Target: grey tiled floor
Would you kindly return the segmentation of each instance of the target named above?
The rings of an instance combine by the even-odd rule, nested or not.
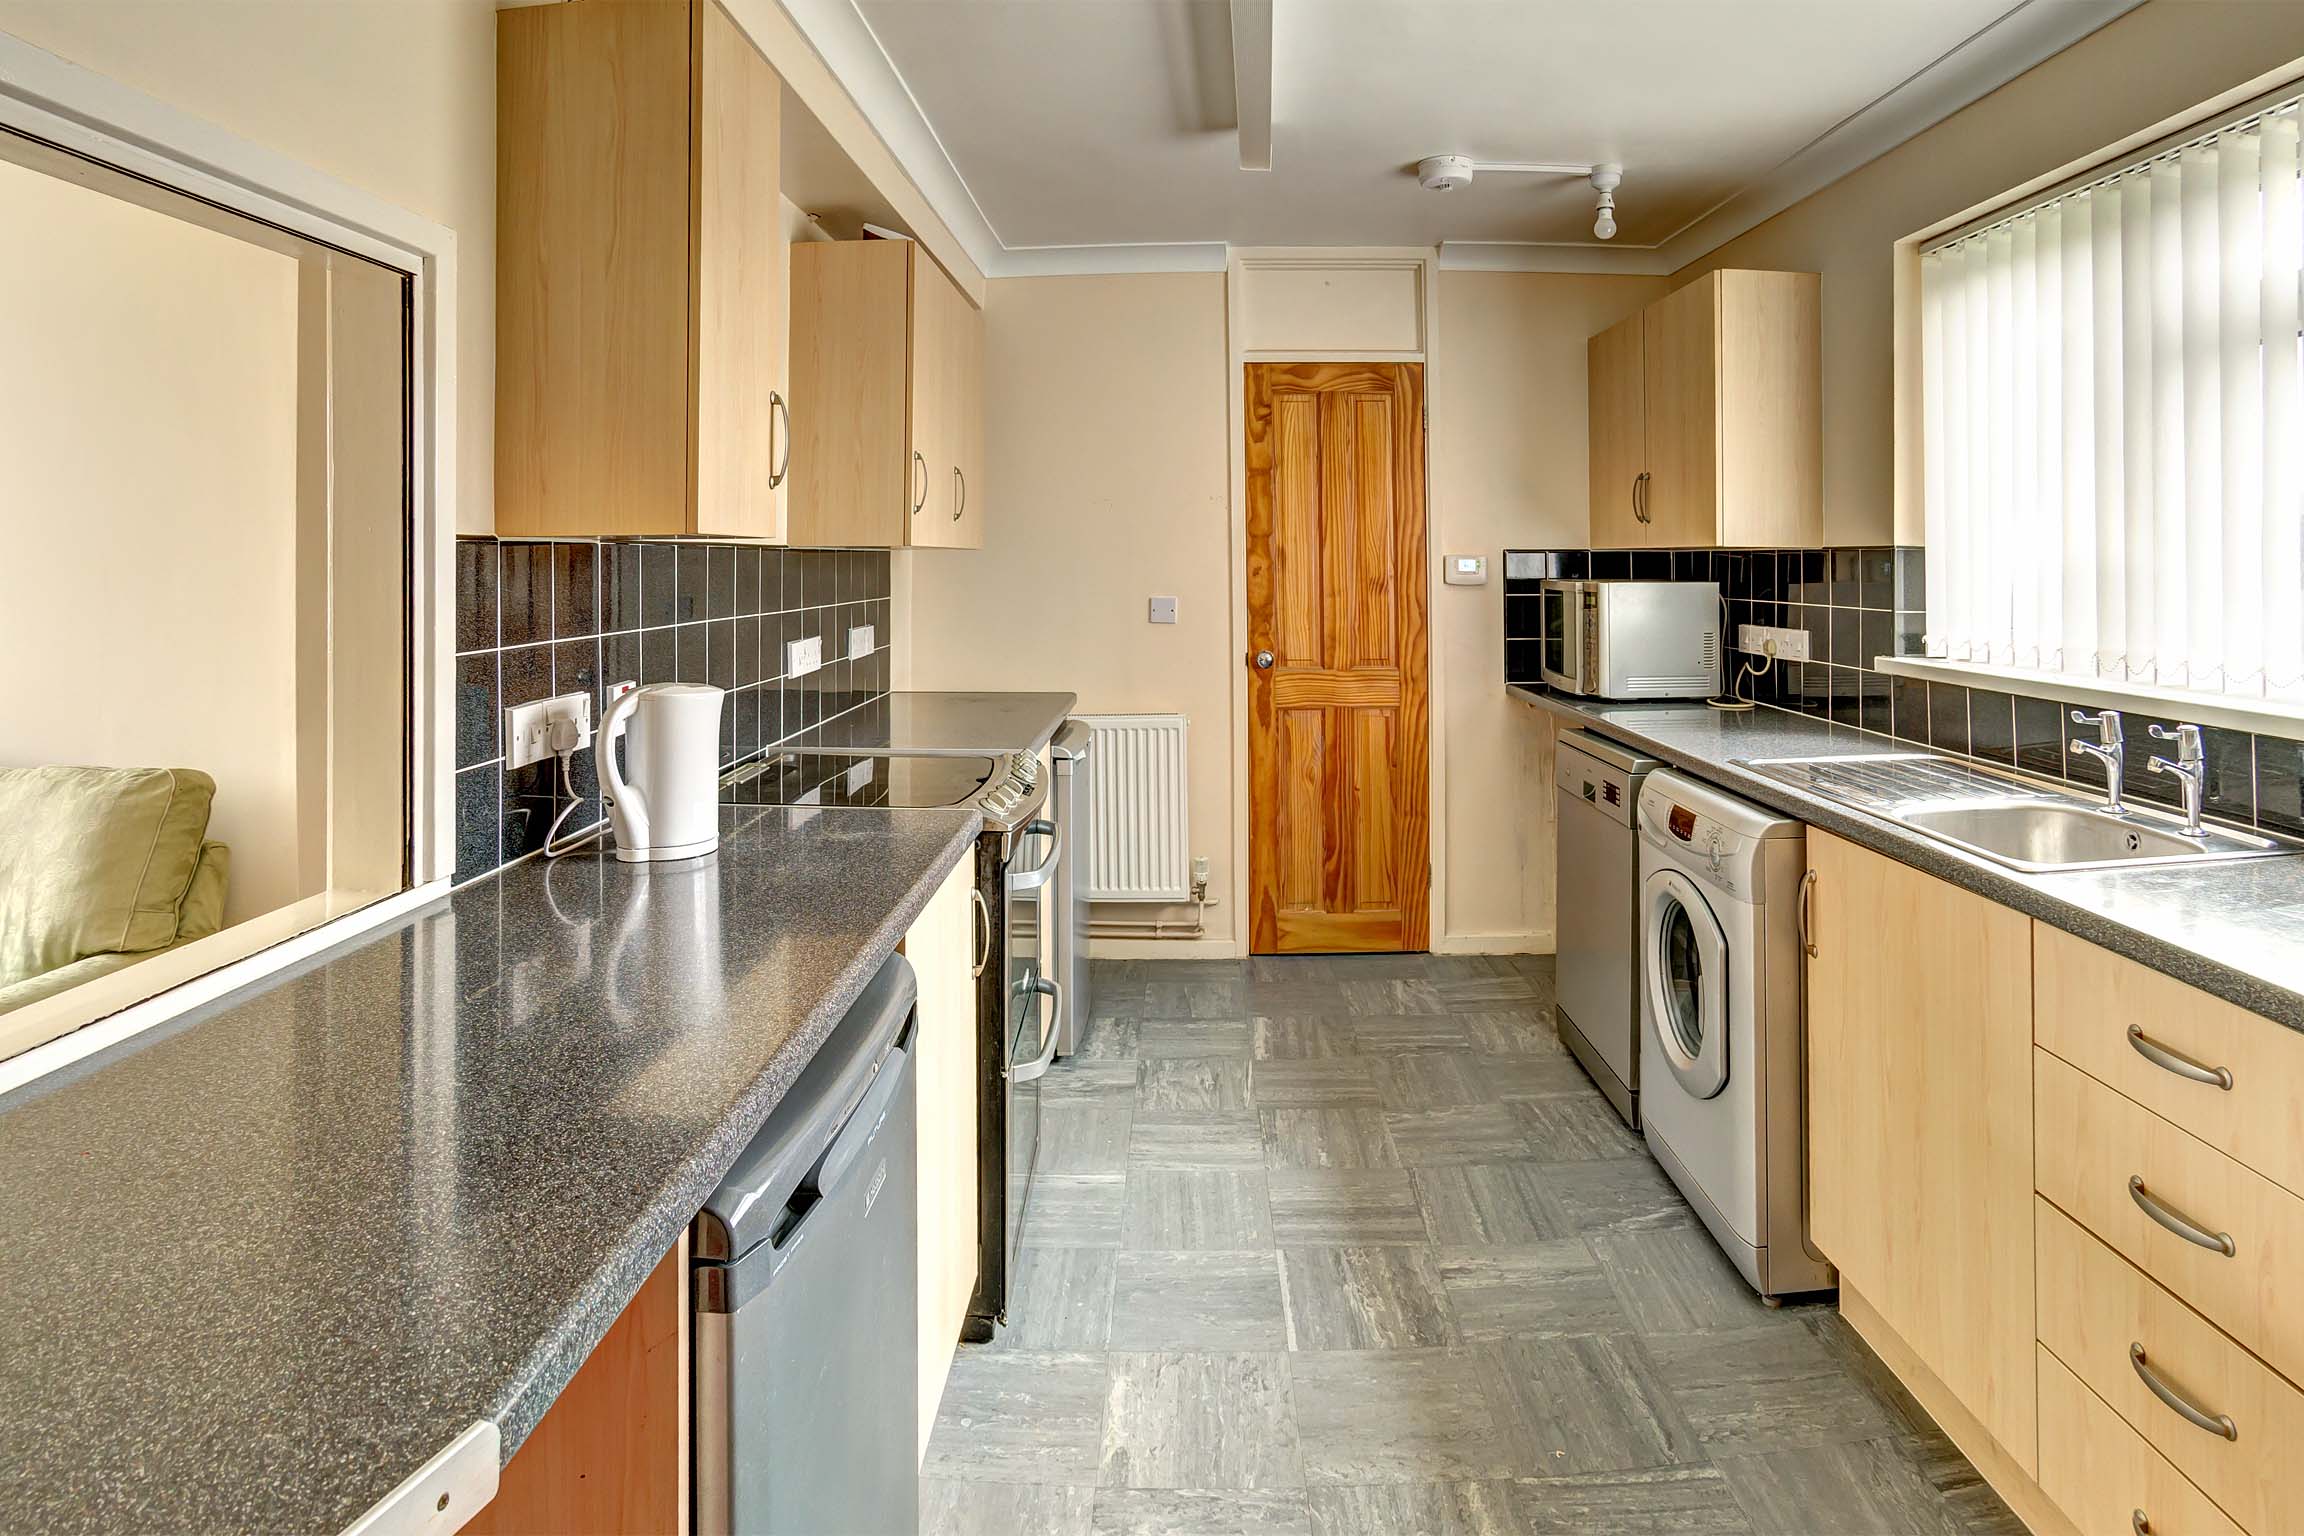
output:
[[[1319,1536],[1485,1536],[1518,1532],[2015,1536],[2023,1529],[1828,1304],[1767,1309],[1749,1293],[1660,1171],[1554,1039],[1549,958],[1386,957],[1099,963],[1096,1003],[1081,1053],[1046,1076],[1043,1157],[1009,1329],[957,1359],[926,1460],[923,1529],[934,1536],[1150,1536],[1154,1533]]]

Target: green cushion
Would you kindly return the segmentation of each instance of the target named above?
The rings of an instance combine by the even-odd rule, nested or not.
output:
[[[201,843],[197,865],[180,908],[176,942],[180,943],[217,933],[223,927],[223,915],[228,887],[230,851],[226,844],[212,840]]]
[[[215,790],[214,780],[196,769],[0,768],[0,988],[95,955],[152,951],[176,942],[184,904],[202,860],[203,839]]]
[[[74,963],[0,988],[0,1014],[5,1014],[146,960],[163,950],[134,954],[113,953],[90,956]],[[41,1035],[22,1043],[24,1048],[49,1036]]]

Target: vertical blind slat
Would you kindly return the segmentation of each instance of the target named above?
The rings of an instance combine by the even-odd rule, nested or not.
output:
[[[2298,107],[2289,106],[2103,180],[1923,256],[1922,311],[1929,655],[2088,676],[2304,702],[2304,172]]]

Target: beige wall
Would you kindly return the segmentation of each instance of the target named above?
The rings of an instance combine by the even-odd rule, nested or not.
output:
[[[2304,54],[2304,4],[2275,0],[2153,0],[1952,117],[1673,275],[1675,286],[1720,266],[1815,271],[1822,273],[1824,539],[1831,544],[1885,542],[1895,533],[1893,284],[1890,249],[1896,241],[2128,136]]]
[[[1232,831],[1230,719],[1231,658],[1224,278],[1216,274],[992,280],[988,287],[985,379],[987,543],[982,551],[917,551],[895,562],[911,588],[909,623],[899,618],[901,683],[918,688],[1054,689],[1077,692],[1082,712],[1180,711],[1190,716],[1191,842],[1212,861],[1212,889],[1229,892]],[[1156,593],[1179,598],[1179,622],[1173,627],[1146,624],[1146,599]],[[1207,913],[1210,937],[1229,941],[1235,918],[1229,900]]]
[[[1214,274],[993,280],[987,310],[987,547],[981,552],[915,552],[897,560],[911,591],[901,686],[1071,689],[1086,712],[1181,710],[1192,718],[1192,847],[1213,861],[1209,938],[1226,943],[1241,933],[1232,905],[1235,805],[1230,704],[1234,673],[1224,279]],[[1432,553],[1499,553],[1506,547],[1581,542],[1585,535],[1585,338],[1664,291],[1661,278],[1441,273],[1430,380]],[[1549,730],[1503,695],[1501,570],[1482,588],[1437,587],[1432,611],[1433,671],[1443,772],[1434,807],[1444,858],[1442,947],[1515,949],[1550,945]],[[1021,641],[1005,629],[1020,593],[1035,593],[1042,635]],[[1177,595],[1181,622],[1172,628],[1145,623],[1147,597]]]
[[[1549,951],[1553,934],[1550,719],[1504,694],[1502,549],[1582,546],[1588,538],[1586,339],[1664,292],[1662,278],[1443,271],[1439,277],[1436,340],[1429,381],[1432,555],[1486,554],[1492,562],[1487,586],[1434,588],[1431,631],[1443,778],[1434,795],[1442,822],[1445,941],[1458,947]]]
[[[0,224],[41,231],[42,239],[0,241],[0,543],[19,576],[0,605],[0,654],[10,658],[10,701],[0,716],[0,766],[82,764],[200,768],[219,784],[209,834],[233,845],[230,921],[273,909],[305,895],[298,789],[298,260],[12,163],[0,160]]]
[[[457,233],[460,270],[458,325],[458,527],[463,532],[493,529],[494,265],[494,8],[489,0],[0,0],[0,29],[388,199]]]

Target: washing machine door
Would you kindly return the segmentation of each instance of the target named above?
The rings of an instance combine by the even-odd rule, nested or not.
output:
[[[1727,949],[1725,934],[1694,882],[1675,869],[1652,871],[1643,890],[1642,973],[1646,1015],[1665,1061],[1682,1090],[1700,1101],[1718,1095],[1728,1082]]]

